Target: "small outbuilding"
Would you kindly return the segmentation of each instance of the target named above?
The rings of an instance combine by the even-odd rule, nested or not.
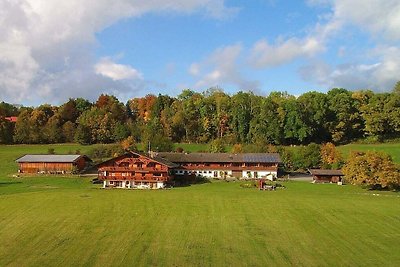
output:
[[[53,155],[49,154],[45,155],[25,155],[17,159],[16,161],[19,165],[18,173],[34,173],[53,174],[57,174],[78,173],[82,171],[89,166],[91,159],[85,155]]]
[[[337,183],[342,182],[342,179],[344,175],[341,170],[320,169],[309,169],[309,171],[313,178],[313,183]]]

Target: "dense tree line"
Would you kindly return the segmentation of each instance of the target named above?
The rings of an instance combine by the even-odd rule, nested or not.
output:
[[[336,144],[346,143],[356,139],[365,138],[377,141],[387,138],[400,136],[400,94],[396,86],[392,93],[375,93],[369,90],[357,91],[335,88],[326,93],[308,92],[298,97],[282,92],[272,92],[266,98],[249,92],[239,92],[233,95],[229,95],[218,89],[210,89],[202,93],[186,90],[176,97],[165,95],[148,95],[144,97],[131,99],[126,104],[122,103],[114,96],[102,95],[93,103],[81,98],[71,99],[59,106],[45,104],[38,107],[16,107],[5,102],[0,103],[0,143],[46,143],[77,142],[84,144],[118,142],[132,136],[136,143],[157,140],[161,142],[186,142],[207,143],[217,140],[214,144],[218,146],[218,141],[227,144],[263,144],[284,145],[332,142]],[[19,116],[15,125],[3,118],[9,116]]]

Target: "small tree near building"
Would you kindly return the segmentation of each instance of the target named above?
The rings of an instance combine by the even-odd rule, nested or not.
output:
[[[212,141],[209,146],[209,152],[214,153],[221,153],[226,152],[223,140],[221,139],[216,139]]]
[[[320,153],[321,155],[321,160],[323,168],[330,169],[336,169],[340,168],[343,162],[341,154],[334,144],[329,142],[328,143],[321,145]]]
[[[236,153],[241,153],[243,152],[243,148],[241,144],[234,144],[232,148],[231,153],[238,154]]]
[[[371,189],[398,189],[400,185],[400,177],[399,168],[393,162],[390,156],[382,152],[370,151],[366,152],[352,152],[347,162],[343,168],[343,172],[345,176],[346,181],[352,184],[359,185],[363,185]]]
[[[137,146],[136,146],[134,138],[131,136],[128,137],[120,142],[121,146],[123,150],[133,150],[133,151],[137,150]]]

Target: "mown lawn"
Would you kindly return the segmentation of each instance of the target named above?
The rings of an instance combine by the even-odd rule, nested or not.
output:
[[[65,177],[2,178],[0,185],[0,266],[69,266],[94,265],[98,266],[121,265],[147,266],[151,265],[172,266],[273,266],[278,265],[323,266],[397,266],[400,261],[400,232],[398,227],[400,220],[400,194],[388,192],[369,192],[353,186],[317,185],[301,182],[285,182],[286,189],[269,192],[240,188],[239,183],[217,182],[159,191],[103,190],[91,184],[89,179]]]
[[[320,185],[303,182],[285,182],[286,189],[269,192],[241,188],[238,182],[216,182],[157,191],[104,190],[90,183],[91,178],[69,177],[30,177],[14,178],[9,175],[16,170],[14,159],[25,153],[46,153],[49,147],[54,148],[59,154],[80,149],[83,154],[90,148],[73,145],[48,145],[42,146],[0,146],[0,266],[107,266],[111,265],[158,266],[286,266],[290,265],[313,266],[397,266],[400,261],[400,194],[392,192],[378,192],[368,191],[354,186]]]

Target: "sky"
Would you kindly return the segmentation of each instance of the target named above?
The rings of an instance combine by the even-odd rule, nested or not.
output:
[[[249,91],[265,96],[274,91],[284,91],[297,96],[309,91],[326,92],[333,87],[342,87],[351,90],[369,89],[378,92],[389,92],[400,78],[400,0],[392,0],[215,0],[76,0],[60,1],[38,0],[1,0],[0,5],[0,101],[31,106],[39,105],[44,103],[61,104],[72,98],[82,97],[94,101],[101,93],[115,95],[122,101],[151,94],[166,94],[176,97],[184,88],[202,92],[212,87],[218,87],[231,94],[241,91]]]

